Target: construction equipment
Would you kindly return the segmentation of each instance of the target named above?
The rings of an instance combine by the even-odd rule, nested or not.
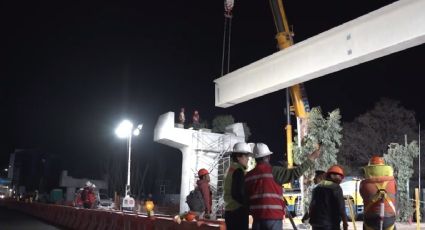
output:
[[[285,128],[286,132],[286,139],[287,147],[286,156],[289,169],[293,167],[292,127],[291,122],[291,111],[294,111],[297,121],[299,137],[299,144],[305,135],[304,128],[301,127],[306,124],[306,120],[308,116],[308,112],[310,111],[309,104],[302,84],[298,84],[286,89],[286,124]],[[293,33],[290,29],[287,21],[283,5],[282,0],[269,0],[277,32],[276,36],[278,48],[281,50],[289,47],[293,45]],[[234,4],[234,0],[225,0],[225,18],[223,43],[222,64],[222,76],[230,71],[229,67],[230,53],[230,41],[231,27],[232,11]],[[290,201],[287,208],[296,214],[301,212],[296,210],[295,205],[296,203],[301,208],[301,204],[302,190],[298,187],[294,187],[292,182],[284,185],[286,198]],[[227,68],[225,68],[225,60],[227,60]],[[292,98],[292,107],[290,102]],[[227,54],[226,51],[226,46],[227,48]]]
[[[304,124],[310,110],[308,102],[303,85],[302,84],[298,84],[286,89],[286,124],[285,128],[286,132],[286,140],[287,146],[286,153],[288,168],[293,168],[293,150],[292,141],[293,139],[292,134],[291,115],[290,111],[294,111],[295,115],[300,122],[297,122],[298,126],[302,126],[299,124]],[[285,49],[293,45],[294,43],[293,39],[294,33],[290,30],[283,5],[282,0],[269,0],[277,32],[276,37],[278,48],[281,50]],[[286,198],[292,201],[288,204],[288,208],[296,214],[297,212],[295,204],[300,202],[302,198],[301,189],[293,186],[294,183],[284,184]],[[306,133],[301,132],[304,128],[297,127],[299,135],[299,144],[300,141]],[[292,107],[290,104],[290,97],[292,101]]]
[[[292,128],[290,115],[289,111],[293,110],[295,112],[295,116],[301,119],[305,119],[308,117],[309,107],[308,101],[303,86],[300,84],[298,84],[286,89],[286,99],[287,123],[285,129],[286,129],[287,153],[288,166],[289,168],[293,167],[292,144]],[[284,9],[283,5],[282,0],[269,0],[272,11],[277,32],[276,39],[277,39],[278,47],[281,50],[290,47],[293,43],[293,32],[289,28]],[[290,97],[292,101],[292,107],[290,104]]]
[[[351,177],[346,177],[340,185],[342,189],[345,200],[345,209],[347,217],[350,217],[351,221],[356,219],[360,216],[363,215],[364,209],[364,205],[363,200],[360,194],[360,184],[361,180],[359,178]],[[351,203],[351,207],[353,215],[351,215],[350,205]]]
[[[284,197],[283,199],[285,203],[285,206],[286,210],[285,210],[287,214],[285,214],[289,217],[290,221],[291,224],[294,230],[297,230],[297,227],[294,221],[290,211],[288,209],[288,203],[286,199]]]
[[[357,229],[355,221],[355,217],[354,214],[353,205],[350,198],[351,197],[347,197],[346,199],[348,204],[350,216],[353,223],[354,230],[358,230]]]

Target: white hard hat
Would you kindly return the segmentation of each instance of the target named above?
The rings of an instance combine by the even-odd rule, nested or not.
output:
[[[93,184],[89,181],[87,181],[86,184],[87,187],[91,187],[92,185]]]
[[[273,152],[271,152],[266,144],[262,143],[257,143],[254,148],[253,151],[255,159],[256,158],[260,158],[273,154]]]
[[[233,151],[231,152],[238,153],[252,154],[252,148],[253,144],[243,142],[240,142],[236,143],[233,147]]]

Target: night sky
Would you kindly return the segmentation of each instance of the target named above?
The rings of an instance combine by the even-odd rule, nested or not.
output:
[[[200,110],[201,119],[211,120],[218,114],[232,114],[237,121],[248,123],[252,133],[251,142],[266,142],[275,154],[275,160],[282,160],[284,151],[285,93],[280,91],[225,109],[214,107],[214,79],[220,77],[223,30],[223,1],[81,1],[44,1],[40,3],[32,1],[9,1],[3,4],[0,11],[2,33],[1,104],[2,131],[0,141],[0,168],[7,168],[10,153],[16,148],[30,148],[57,155],[62,159],[64,169],[70,170],[72,175],[83,177],[98,177],[102,161],[111,156],[121,155],[126,161],[125,142],[115,137],[114,129],[124,117],[136,123],[144,123],[143,134],[133,140],[133,153],[141,163],[147,164],[155,158],[163,160],[171,170],[167,179],[179,180],[181,156],[177,150],[153,142],[153,130],[159,115],[169,111],[178,112],[180,107],[186,107],[186,117],[190,118],[194,109]],[[351,121],[357,116],[372,108],[375,102],[384,97],[400,100],[405,107],[416,112],[419,121],[425,123],[425,113],[421,99],[425,98],[423,87],[419,82],[425,74],[424,60],[425,46],[423,45],[310,81],[305,84],[311,106],[320,106],[325,113],[340,107],[344,121]],[[276,52],[275,29],[268,1],[236,1],[232,28],[231,71]],[[295,33],[295,42],[301,41],[395,1],[313,1],[285,0],[286,13]]]

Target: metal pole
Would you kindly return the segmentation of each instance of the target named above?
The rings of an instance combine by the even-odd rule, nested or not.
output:
[[[417,228],[415,229],[420,230],[420,208],[419,204],[420,206],[419,195],[419,189],[417,188],[415,188],[415,202],[416,218]]]
[[[420,122],[419,125],[419,135],[418,139],[419,147],[418,145],[419,149],[419,163],[418,170],[419,168],[418,179],[418,190],[419,190],[418,194],[419,204],[419,209],[421,204],[420,202],[422,189],[421,191],[421,150],[420,152],[421,148],[421,135]],[[420,217],[420,212],[419,215]]]
[[[131,132],[128,138],[128,164],[127,181],[126,192],[126,196],[129,196],[130,194],[130,174],[131,158],[131,144],[132,134]]]
[[[293,158],[292,139],[292,131],[291,120],[290,100],[290,95],[289,88],[286,88],[286,105],[287,115],[286,135],[287,151],[287,156],[288,168],[293,168]]]
[[[419,177],[418,182],[419,194],[420,196],[421,190],[421,150],[420,152],[421,148],[421,137],[420,122],[419,124],[419,136],[418,140],[419,146],[419,170],[418,179]]]
[[[304,208],[304,176],[302,175],[299,179],[301,195],[300,198],[301,210],[301,216],[304,216],[305,213]],[[297,118],[297,129],[298,131],[297,136],[298,146],[301,150],[301,120],[298,116]],[[302,153],[302,150],[301,151]]]

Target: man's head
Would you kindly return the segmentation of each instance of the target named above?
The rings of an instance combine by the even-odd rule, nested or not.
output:
[[[237,162],[245,167],[247,167],[249,158],[252,154],[252,149],[250,144],[248,143],[243,142],[239,142],[234,145],[233,150],[231,154],[231,157],[233,162]]]
[[[257,143],[254,148],[253,150],[254,156],[257,162],[269,162],[270,157],[273,152],[271,152],[266,144],[262,143]]]
[[[332,165],[328,170],[326,174],[326,179],[334,182],[339,184],[340,183],[341,183],[344,177],[344,172],[342,167],[338,165]]]
[[[209,181],[210,180],[209,175],[209,174],[208,170],[207,170],[203,168],[198,171],[198,176],[200,180],[205,180]]]
[[[314,184],[318,184],[319,183],[324,179],[325,179],[326,172],[321,170],[316,170],[315,172],[315,176],[313,180]]]

